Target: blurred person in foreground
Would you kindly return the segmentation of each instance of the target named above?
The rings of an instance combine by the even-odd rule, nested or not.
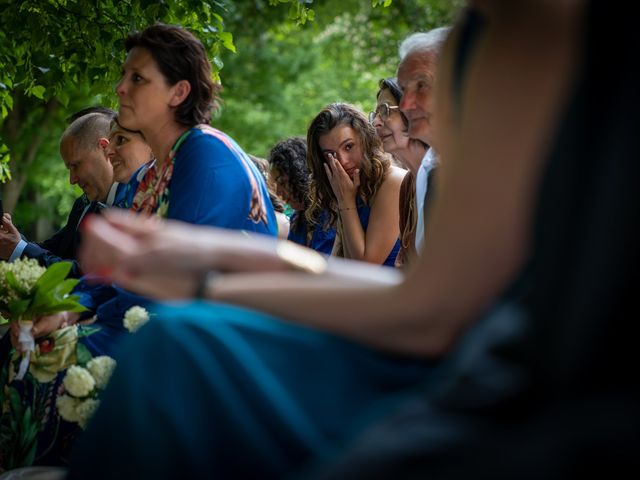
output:
[[[93,258],[92,268],[112,267],[113,277],[136,289],[164,298],[190,298],[203,277],[205,298],[244,305],[281,317],[284,321],[252,311],[206,303],[162,309],[120,353],[130,363],[116,371],[106,398],[75,457],[70,479],[96,471],[105,478],[121,475],[213,477],[310,478],[564,478],[590,474],[611,475],[638,466],[637,446],[639,385],[635,369],[636,326],[626,314],[635,304],[634,279],[638,268],[638,201],[638,117],[628,114],[638,100],[638,74],[633,54],[639,47],[629,16],[613,34],[599,27],[619,17],[616,8],[599,2],[558,2],[550,1],[478,1],[452,33],[444,51],[437,81],[434,123],[443,161],[423,251],[406,275],[335,259],[330,263],[306,250],[284,248],[283,243],[245,239],[232,233],[174,224],[140,224],[123,215],[97,218],[88,225],[87,259]],[[409,358],[418,371],[425,366],[420,360],[447,354],[433,376],[424,370],[403,388],[360,398],[357,409],[345,412],[354,383],[366,384],[365,369],[356,370],[353,362],[404,362],[403,369],[387,364],[396,377],[407,374]],[[149,388],[149,361],[180,395],[167,400]],[[602,118],[615,118],[602,136]],[[160,254],[173,259],[172,266],[155,260]],[[327,372],[328,361],[346,375]],[[109,448],[112,438],[118,438],[118,448]]]

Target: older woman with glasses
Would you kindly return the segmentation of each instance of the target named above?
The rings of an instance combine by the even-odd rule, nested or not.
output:
[[[383,144],[384,150],[409,170],[402,183],[400,191],[400,241],[401,247],[396,260],[396,266],[400,267],[407,264],[410,258],[416,256],[415,242],[417,217],[416,204],[416,176],[421,163],[429,147],[422,141],[410,138],[407,133],[408,121],[399,108],[402,92],[396,78],[387,78],[380,81],[377,96],[376,110],[369,113],[369,121],[374,127]]]
[[[383,144],[383,148],[411,172],[415,175],[428,148],[424,142],[409,138],[407,130],[408,122],[404,114],[400,111],[399,104],[402,96],[402,92],[396,78],[388,78],[380,81],[377,96],[376,110],[369,113],[369,121],[374,127]]]

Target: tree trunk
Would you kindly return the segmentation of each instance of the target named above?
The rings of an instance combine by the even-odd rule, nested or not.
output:
[[[51,217],[51,205],[44,202],[43,196],[40,192],[36,192],[35,197],[35,202],[38,208],[43,214],[38,217],[35,227],[35,234],[34,238],[39,241],[50,237],[54,232],[54,226]]]
[[[30,168],[37,156],[43,140],[43,135],[37,135],[26,141],[22,139],[20,126],[24,124],[28,109],[31,103],[26,100],[22,92],[14,92],[14,107],[4,121],[1,134],[10,150],[11,158],[9,165],[13,179],[4,186],[2,196],[4,211],[11,213],[15,209],[25,184],[28,178]],[[53,117],[58,107],[58,102],[52,99],[45,103],[41,120],[38,124],[40,131],[46,132]]]

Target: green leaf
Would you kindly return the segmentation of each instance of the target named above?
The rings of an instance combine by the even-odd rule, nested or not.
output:
[[[44,99],[44,94],[46,90],[45,87],[38,85],[39,86],[32,87],[30,91],[32,95],[40,99]]]
[[[9,387],[9,400],[12,413],[14,418],[21,418],[23,414],[23,409],[21,399],[19,394],[14,387]]]
[[[11,315],[11,319],[14,320],[19,318],[23,316],[28,309],[31,301],[30,299],[22,300],[16,299],[9,302],[8,309]]]
[[[30,314],[34,317],[37,317],[45,315],[49,315],[65,311],[74,312],[82,312],[88,310],[84,306],[74,301],[64,300],[59,302],[42,305],[36,308],[29,309]]]
[[[32,411],[30,406],[27,406],[22,417],[20,433],[19,437],[21,464],[24,466],[30,466],[35,459],[35,456],[37,443],[36,439],[38,430],[36,422],[32,415]]]
[[[65,279],[70,271],[72,266],[70,262],[58,262],[49,266],[45,272],[38,280],[35,285],[36,288],[45,290],[46,291],[55,289],[53,288]]]
[[[219,38],[225,48],[226,48],[232,52],[236,53],[236,48],[233,42],[233,37],[231,33],[229,32],[220,32],[219,34]]]
[[[80,342],[77,342],[76,349],[77,364],[81,366],[85,366],[88,362],[92,360],[93,356],[86,346]]]
[[[72,279],[67,279],[61,282],[56,286],[52,292],[53,296],[58,299],[62,299],[73,290],[75,286],[79,283],[79,279],[70,278]]]
[[[68,107],[70,98],[69,99],[69,95],[66,90],[62,89],[61,89],[56,96],[56,97],[65,108]]]

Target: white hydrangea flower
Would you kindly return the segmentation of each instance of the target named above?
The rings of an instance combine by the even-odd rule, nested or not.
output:
[[[78,399],[65,394],[57,398],[56,402],[56,406],[61,417],[68,422],[72,422],[77,423],[80,419],[78,413],[77,408],[81,401]]]
[[[149,314],[145,308],[138,306],[133,306],[127,310],[124,316],[123,323],[125,327],[131,332],[135,332],[143,325],[148,322],[149,318]]]
[[[81,427],[85,429],[89,421],[92,417],[100,404],[99,400],[89,398],[79,402],[76,409],[76,413],[78,417],[78,422]]]
[[[8,284],[6,280],[6,273],[11,270],[19,285],[25,290],[30,291],[40,277],[47,269],[39,265],[36,259],[19,259],[14,262],[0,262],[0,300],[7,302],[13,299],[17,298],[17,294]]]
[[[116,365],[116,361],[112,358],[108,356],[97,356],[87,363],[87,369],[93,377],[97,388],[104,389],[107,384]]]
[[[69,394],[75,397],[83,397],[89,394],[95,387],[96,383],[90,372],[86,369],[77,365],[73,365],[68,369],[63,381],[64,387]]]

